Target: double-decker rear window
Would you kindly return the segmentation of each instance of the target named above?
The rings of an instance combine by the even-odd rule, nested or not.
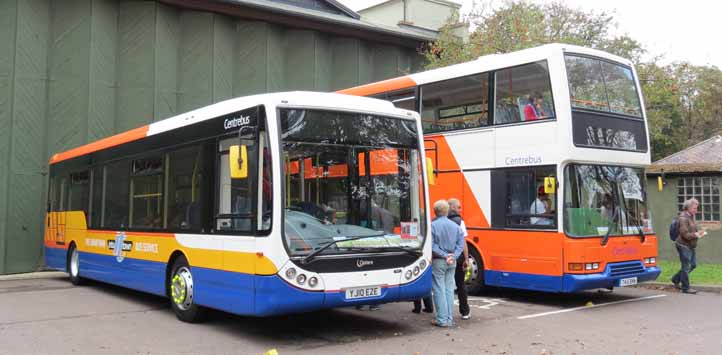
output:
[[[625,66],[594,58],[571,55],[565,55],[565,61],[569,83],[570,97],[572,108],[606,112],[642,118],[642,113],[639,97],[634,80],[632,69]]]

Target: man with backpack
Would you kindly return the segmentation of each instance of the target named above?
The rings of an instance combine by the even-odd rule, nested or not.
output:
[[[465,277],[468,266],[468,247],[465,241],[463,252],[457,260],[455,274],[455,281],[459,303],[459,309],[462,319],[466,320],[470,319],[470,308],[468,302],[468,297],[465,285]],[[455,198],[448,199],[449,209],[448,218],[458,225],[463,234],[463,238],[467,238],[468,234],[464,221],[460,215],[461,208],[461,202]]]
[[[696,254],[695,250],[697,245],[698,239],[702,238],[706,233],[705,231],[698,231],[694,218],[697,212],[699,205],[699,201],[693,198],[685,201],[683,205],[683,209],[677,218],[672,224],[670,228],[670,238],[675,241],[675,245],[678,252],[681,264],[681,270],[672,277],[673,284],[684,293],[691,294],[697,294],[696,290],[690,288],[689,277],[689,273],[696,268]]]

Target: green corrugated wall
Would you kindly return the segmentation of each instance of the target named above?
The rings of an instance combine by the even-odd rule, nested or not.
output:
[[[43,219],[47,179],[47,161],[52,154],[167,117],[229,98],[259,93],[289,90],[331,91],[420,70],[422,58],[412,49],[266,23],[245,21],[217,14],[187,10],[149,1],[87,0],[0,0],[0,274],[32,271],[42,266]]]

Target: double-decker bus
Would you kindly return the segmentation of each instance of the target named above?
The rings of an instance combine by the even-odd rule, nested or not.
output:
[[[429,224],[423,140],[418,114],[380,100],[328,93],[290,92],[231,99],[54,155],[51,159],[45,252],[47,266],[68,272],[73,284],[89,278],[167,297],[180,320],[196,321],[206,307],[243,315],[264,316],[329,308],[410,300],[428,295],[431,287]]]
[[[563,44],[550,44],[507,54],[483,56],[473,61],[347,89],[340,93],[385,99],[400,107],[420,112],[425,137],[426,153],[433,163],[437,183],[429,187],[431,200],[455,197],[462,201],[464,219],[469,233],[467,240],[470,251],[470,270],[467,274],[467,285],[473,293],[485,285],[558,292],[631,285],[656,278],[661,270],[656,266],[657,239],[653,232],[645,185],[644,167],[650,163],[647,123],[640,88],[633,65],[629,60],[596,50]]]

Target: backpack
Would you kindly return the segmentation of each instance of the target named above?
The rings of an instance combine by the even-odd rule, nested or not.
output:
[[[678,218],[674,218],[669,228],[669,236],[672,241],[676,241],[678,237],[679,231]]]

